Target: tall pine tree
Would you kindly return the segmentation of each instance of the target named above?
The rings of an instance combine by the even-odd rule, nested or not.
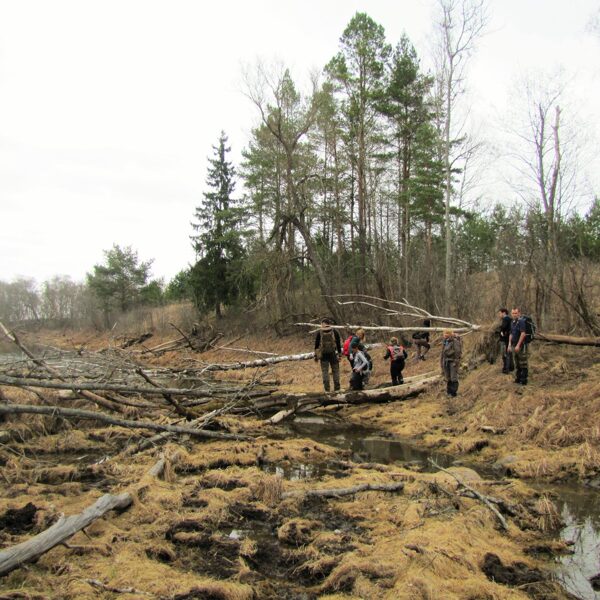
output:
[[[213,146],[214,156],[210,159],[206,182],[211,191],[203,193],[204,199],[195,211],[195,220],[191,225],[198,234],[191,237],[198,260],[190,272],[191,287],[198,310],[213,308],[218,319],[222,316],[221,309],[223,305],[232,305],[246,290],[247,286],[243,276],[243,262],[245,255],[243,240],[244,211],[239,201],[233,198],[236,174],[232,163],[227,160],[227,154],[230,150],[225,133],[221,132],[217,146]]]

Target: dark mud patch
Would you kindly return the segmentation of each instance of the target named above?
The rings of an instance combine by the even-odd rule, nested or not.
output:
[[[357,535],[364,536],[365,530],[356,521],[329,505],[325,498],[309,497],[299,503],[288,507],[284,510],[272,510],[261,503],[235,502],[229,506],[227,515],[216,524],[201,518],[188,517],[172,524],[165,533],[165,543],[146,548],[146,556],[161,562],[168,563],[178,570],[194,572],[222,580],[236,578],[253,586],[257,598],[271,599],[306,600],[318,597],[311,588],[321,584],[339,563],[344,555],[356,548],[354,541]],[[240,565],[244,566],[240,574]]]
[[[503,564],[499,557],[492,553],[487,553],[484,557],[484,561],[482,566],[482,570],[488,579],[504,585],[521,587],[530,584],[546,580],[546,575],[538,569],[530,567],[524,563],[520,562],[516,562],[512,564]]]
[[[517,562],[510,564],[503,564],[499,557],[491,552],[485,555],[482,570],[488,579],[502,585],[520,589],[536,600],[581,600],[580,596],[575,596],[563,589],[559,583],[553,579],[552,574],[529,566],[521,562]]]
[[[0,515],[0,532],[5,532],[13,535],[31,532],[34,528],[36,524],[35,518],[38,508],[30,502],[20,508],[12,509],[8,509],[4,514]]]

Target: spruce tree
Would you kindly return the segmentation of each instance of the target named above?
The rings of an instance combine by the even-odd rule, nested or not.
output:
[[[213,147],[214,155],[209,161],[206,183],[210,191],[203,193],[204,199],[195,211],[196,222],[191,223],[193,228],[198,234],[191,237],[197,257],[197,263],[191,268],[190,281],[196,305],[200,309],[214,308],[216,316],[220,319],[222,305],[230,305],[237,300],[247,286],[245,281],[242,285],[242,268],[245,255],[242,226],[244,219],[243,209],[233,196],[236,174],[232,163],[227,160],[227,155],[231,148],[227,146],[227,136],[222,131],[217,146]]]

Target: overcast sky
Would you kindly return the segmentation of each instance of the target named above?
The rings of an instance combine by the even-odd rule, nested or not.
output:
[[[434,0],[319,0],[221,0],[217,2],[174,0],[0,0],[0,280],[9,281],[18,276],[34,277],[39,283],[59,273],[80,281],[114,244],[134,247],[142,260],[154,259],[153,276],[168,280],[194,259],[189,239],[194,210],[205,191],[206,161],[222,129],[229,135],[235,163],[258,117],[241,91],[241,66],[258,58],[282,60],[301,79],[311,68],[322,68],[337,51],[339,36],[356,11],[365,12],[385,28],[389,43],[395,44],[406,31],[427,67]],[[491,22],[472,63],[469,79],[474,114],[486,123],[489,134],[515,99],[515,82],[528,70],[555,71],[561,65],[570,78],[571,94],[588,135],[597,140],[600,120],[600,36],[589,32],[589,23],[600,7],[600,0],[490,0]],[[598,182],[598,162],[589,167],[596,193]]]

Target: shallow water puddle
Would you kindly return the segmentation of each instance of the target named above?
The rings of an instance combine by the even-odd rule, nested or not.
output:
[[[536,488],[545,493],[551,493],[565,524],[559,535],[561,540],[572,542],[573,553],[555,559],[557,577],[566,590],[582,600],[600,600],[600,580],[598,584],[599,591],[594,590],[590,579],[600,573],[600,492],[574,484],[546,486],[537,484]],[[300,437],[307,437],[317,442],[349,450],[353,461],[358,462],[398,463],[424,471],[435,470],[429,462],[430,458],[443,468],[456,464],[468,466],[476,471],[483,477],[490,479],[497,477],[490,469],[456,460],[452,456],[421,448],[402,440],[382,436],[370,429],[329,417],[308,415],[297,416],[289,426],[291,432]],[[317,476],[326,470],[322,465],[294,465],[280,471],[282,477],[298,479]],[[335,468],[334,464],[328,467],[330,475]]]
[[[600,573],[600,495],[598,491],[578,486],[561,485],[549,488],[559,497],[555,502],[563,520],[566,525],[560,533],[560,539],[573,543],[573,554],[568,555],[557,558],[557,576],[567,590],[583,600],[593,600],[600,599],[600,592],[593,589],[590,579]]]
[[[351,451],[351,459],[356,462],[376,462],[384,464],[397,463],[402,463],[417,467],[421,470],[433,470],[427,459],[432,459],[444,468],[454,464],[455,459],[449,455],[432,451],[421,449],[405,441],[394,438],[385,437],[374,430],[345,422],[341,420],[318,416],[309,415],[298,417],[289,425],[291,433],[299,437],[306,437],[318,442]]]

